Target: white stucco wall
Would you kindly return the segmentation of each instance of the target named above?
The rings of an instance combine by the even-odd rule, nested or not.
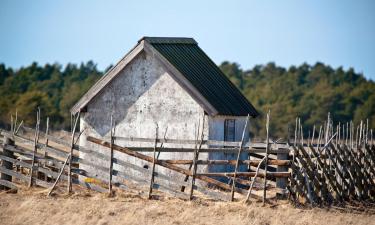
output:
[[[87,112],[81,114],[81,124],[80,128],[85,130],[79,144],[91,149],[96,149],[105,154],[109,153],[108,149],[104,149],[92,143],[86,141],[86,136],[93,136],[98,138],[109,137],[110,121],[110,116],[112,113],[116,126],[115,136],[128,137],[132,137],[155,138],[156,124],[159,126],[159,138],[163,137],[167,128],[166,138],[175,139],[195,139],[195,130],[198,125],[198,120],[202,120],[205,111],[190,96],[190,95],[179,86],[160,64],[156,59],[142,52],[106,87],[87,105]],[[192,153],[162,153],[159,159],[192,159]],[[153,143],[141,143],[118,141],[115,143],[122,146],[132,146],[136,147],[145,146],[153,146]],[[121,158],[141,166],[148,165],[150,169],[150,164],[132,157],[123,157]],[[91,161],[96,164],[107,166],[106,163],[98,161],[98,159],[89,155],[81,154],[84,158]],[[90,176],[100,176],[100,173],[86,166],[80,167],[89,172]],[[206,118],[205,131],[206,138],[208,131],[208,122]],[[171,170],[162,171],[169,175]],[[171,147],[170,143],[164,147]],[[203,153],[201,157],[205,157]]]
[[[86,136],[93,136],[99,138],[109,137],[110,129],[110,118],[112,113],[116,125],[115,136],[126,137],[132,137],[155,138],[156,123],[158,127],[159,138],[163,137],[167,129],[166,138],[195,140],[195,132],[199,120],[202,125],[204,110],[168,73],[160,63],[152,56],[142,52],[127,65],[114,80],[97,95],[87,106],[87,111],[81,114],[80,129],[85,131],[80,139],[80,145],[90,149],[94,149],[104,154],[109,154],[109,150],[87,141]],[[206,118],[204,128],[205,139],[224,140],[224,121],[227,117],[236,119],[236,130],[235,135],[237,141],[241,140],[242,133],[246,117],[228,117],[220,116]],[[192,159],[192,153],[162,153],[159,159]],[[150,164],[144,161],[115,152],[115,157],[142,166],[148,165],[151,169]],[[81,169],[85,170],[90,177],[108,177],[108,173],[102,173],[87,166],[80,165]],[[108,163],[101,161],[97,158],[87,154],[81,153],[83,158],[97,165],[108,167]],[[115,141],[117,145],[138,147],[145,146],[153,146],[153,143],[140,143],[120,141]],[[199,159],[231,159],[231,157],[223,154],[211,155],[201,153]],[[176,173],[159,167],[157,171],[181,179]],[[232,168],[220,166],[215,166],[209,171],[222,170],[229,170]],[[200,166],[199,171],[207,171],[206,167]],[[174,146],[166,143],[165,148]],[[178,147],[182,145],[173,145]],[[135,172],[134,175],[140,175]]]

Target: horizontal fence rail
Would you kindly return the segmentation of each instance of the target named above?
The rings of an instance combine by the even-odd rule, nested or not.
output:
[[[70,183],[103,193],[112,193],[112,186],[117,189],[136,193],[148,198],[158,194],[163,194],[187,200],[200,197],[224,201],[239,200],[247,202],[250,198],[258,200],[267,198],[259,192],[267,193],[268,199],[272,196],[287,197],[295,204],[306,203],[313,205],[328,205],[356,201],[366,204],[375,204],[375,148],[371,133],[358,127],[355,134],[354,126],[346,124],[344,132],[338,125],[334,133],[332,121],[328,121],[320,130],[318,137],[313,136],[303,140],[302,126],[296,123],[295,137],[285,143],[270,142],[249,143],[208,140],[185,140],[162,138],[123,137],[115,136],[98,138],[90,136],[84,137],[90,148],[78,145],[81,133],[65,134],[60,138],[38,129],[22,127],[18,135],[15,131],[0,131],[3,138],[0,143],[0,188],[17,190],[22,185],[37,186],[54,190],[55,186],[64,187]],[[226,153],[235,155],[246,154],[247,159],[221,159],[199,158],[199,153]],[[180,159],[159,158],[159,153],[174,152],[179,153]],[[227,171],[205,171],[200,169],[210,166],[227,166]],[[146,143],[144,147],[134,147],[140,143]],[[247,170],[237,170],[238,166]],[[317,133],[314,129],[313,134]]]

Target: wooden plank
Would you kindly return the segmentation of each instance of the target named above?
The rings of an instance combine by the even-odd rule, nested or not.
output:
[[[233,180],[231,194],[231,201],[234,201],[234,189],[236,185],[237,169],[238,171],[240,157],[243,147],[244,142],[245,134],[248,124],[250,115],[248,115],[246,121],[245,125],[243,130],[242,137],[239,150],[238,150],[236,163],[235,164],[234,174],[232,180]],[[267,148],[268,150],[268,147]]]
[[[68,178],[69,176],[67,188],[68,193],[71,193],[72,189],[72,166],[73,152],[75,140],[75,138],[74,134],[76,130],[78,121],[80,117],[80,112],[79,110],[78,114],[75,119],[74,126],[72,129],[71,140],[70,150],[70,154],[68,166]]]
[[[92,164],[75,156],[73,157],[73,162],[77,162],[82,164],[92,166],[98,169],[98,168],[106,170],[106,168],[100,167],[94,164]],[[82,185],[87,188],[88,187],[96,190],[102,192],[102,190],[94,185],[89,185],[84,182],[75,181],[73,183]],[[36,168],[41,172],[46,173],[49,175],[52,175],[53,178],[55,178],[58,176],[54,176],[53,177],[54,173],[53,171],[49,171],[48,174],[47,171],[40,168]],[[26,152],[28,150],[23,149],[22,151],[16,151],[21,154]],[[38,184],[43,185],[46,187],[48,186],[44,183],[38,181]],[[60,164],[55,164],[58,168],[61,168],[62,164],[58,163]],[[20,148],[18,145],[17,148],[12,148],[12,150],[20,150]],[[31,167],[31,165],[30,164],[26,165],[27,164],[21,164],[26,167]],[[64,180],[68,180],[67,176],[65,176],[63,175]],[[77,173],[75,174],[82,176],[82,174]],[[38,155],[41,157],[43,157],[43,155]],[[76,172],[73,170],[71,171],[74,173]],[[52,160],[55,162],[56,163],[56,160]],[[48,149],[52,149],[54,148],[50,148]],[[8,145],[7,148],[9,147]]]
[[[123,171],[113,170],[113,175],[117,177],[120,177],[126,180],[134,182],[145,187],[149,186],[149,181],[145,178],[149,177],[147,176],[151,177],[149,174],[145,173],[141,176],[134,176],[127,171],[125,170]],[[176,191],[177,190],[178,190],[178,186],[174,185],[176,189],[176,190],[172,189],[168,183],[164,180],[161,180],[161,183],[153,182],[152,185],[152,189],[155,189],[160,191],[165,192],[173,196],[178,197],[184,199],[188,199],[188,195],[184,193]],[[149,198],[149,195],[147,195],[147,198]]]
[[[129,177],[132,174],[127,173],[129,168],[141,173],[144,176],[142,177],[146,177],[150,174],[148,174],[148,170],[142,167],[114,158],[114,162],[118,165],[124,167],[124,172],[116,171],[116,174],[120,174],[123,176],[123,175],[128,174],[127,176],[122,178],[129,179],[135,179],[135,177]],[[227,201],[228,200],[228,196],[226,194],[212,190],[209,190],[209,188],[201,186],[202,185],[195,184],[194,186],[194,190],[196,190],[216,200],[220,199],[221,200]],[[159,181],[160,182],[169,182],[174,185],[179,187],[188,185],[187,184],[187,182],[180,181],[175,179],[171,179],[171,177],[163,174],[161,173],[155,172],[154,175]]]
[[[37,148],[42,149],[50,153],[63,158],[67,158],[65,157],[70,153],[63,150],[53,147],[47,147],[45,144],[39,143],[37,144]],[[33,147],[33,141],[23,137],[19,136],[14,136],[15,140],[18,141],[22,142],[31,147]]]
[[[0,167],[0,172],[16,178],[23,181],[28,182],[29,180],[29,176],[26,176],[22,174],[16,172],[12,170],[7,169],[3,167]]]
[[[224,153],[238,153],[238,148],[201,148],[200,152],[203,153],[217,152]],[[175,147],[171,148],[166,148],[160,149],[160,153],[167,152],[194,152],[194,148],[178,148]],[[128,149],[133,151],[142,152],[152,152],[154,148],[150,147],[125,147]],[[244,153],[265,153],[265,149],[247,148],[245,148],[241,151]],[[279,150],[274,149],[270,149],[268,154],[288,153],[291,151],[288,149],[277,149]]]
[[[211,198],[217,200],[222,200],[226,201],[230,198],[227,195],[221,192],[218,192],[214,190],[209,190],[209,188],[201,186],[202,185],[195,184],[194,186],[194,190],[196,190],[205,195],[206,195]],[[158,181],[156,182],[167,185],[168,184],[174,186],[178,191],[178,187],[185,186],[187,185],[187,182],[183,182],[175,179],[171,179],[171,177],[165,175],[160,173],[155,172],[155,177]],[[117,164],[124,167],[124,171],[114,170],[114,175],[119,176],[127,180],[135,180],[140,183],[140,177],[136,177],[131,174],[127,169],[126,171],[127,166],[122,164]],[[139,167],[135,170],[139,172],[140,172],[145,179],[143,181],[143,185],[147,186],[147,182],[146,178],[149,176],[149,172],[147,169],[133,165],[132,169],[135,169],[135,167]]]
[[[2,161],[0,166],[10,170],[12,170],[13,166],[12,162],[8,161]],[[2,155],[5,157],[14,158],[14,154],[13,152],[8,150],[5,148],[3,148],[3,150]],[[12,181],[12,177],[7,174],[1,172],[0,179],[5,180],[10,182]],[[3,142],[7,145],[14,145],[14,140],[8,137],[4,137]],[[5,189],[5,190],[9,187],[5,186],[0,186],[1,189]]]
[[[306,190],[308,190],[307,196],[310,201],[310,203],[315,203],[316,201],[320,201],[319,195],[319,191],[323,190],[322,189],[322,186],[317,177],[312,170],[310,170],[306,161],[303,157],[297,154],[296,157],[296,161],[297,161],[302,165],[301,174],[304,177],[300,181],[305,184]],[[312,191],[310,188],[310,182],[313,186]]]
[[[244,146],[243,152],[250,153],[265,153],[265,143],[252,143],[248,146]],[[235,141],[237,148],[216,148],[212,147],[208,148],[204,148],[202,147],[200,152],[212,152],[233,153],[237,153],[239,144]],[[289,148],[285,145],[278,144],[277,147],[270,148],[269,153],[272,154],[282,153],[286,153],[286,154],[290,152]],[[41,135],[47,138],[51,141],[65,146],[70,147],[69,142],[55,137],[50,135],[46,135],[41,132]],[[194,148],[165,148],[161,149],[160,148],[160,152],[194,152]],[[152,152],[154,147],[126,147],[131,150],[141,152]],[[230,146],[232,142],[215,141],[211,141],[210,145],[217,146]],[[82,146],[74,144],[74,150],[80,151],[95,152]],[[158,139],[158,143],[169,143],[173,143],[172,139],[166,139],[167,141],[165,142],[164,139]],[[2,130],[1,135],[11,135],[7,132]],[[39,143],[38,148],[44,148],[46,145]],[[30,140],[26,139],[22,138],[27,142],[33,142]],[[138,138],[148,140],[153,140],[155,139],[142,138]],[[66,151],[59,150],[65,153]],[[273,143],[271,146],[275,146]],[[175,139],[179,142],[180,140]],[[65,155],[63,158],[67,157]],[[27,129],[34,130],[29,128]],[[22,137],[16,136],[20,138]]]
[[[236,160],[198,160],[196,161],[198,165],[234,165],[236,164]],[[285,166],[289,166],[290,164],[290,160],[279,160],[269,159],[268,161],[268,165]],[[193,160],[158,160],[171,164],[175,164],[188,165],[193,163]],[[259,165],[259,163],[263,160],[239,160],[239,164],[243,164],[253,166],[255,167]]]
[[[133,151],[127,148],[116,145],[114,145],[114,150],[121,152],[140,159],[150,162],[152,162],[152,157]],[[199,179],[206,182],[226,190],[231,190],[231,186],[222,182],[216,180],[202,175],[197,175],[197,179]],[[175,166],[171,164],[160,162],[156,159],[156,164],[167,168],[182,174],[191,176],[192,174],[191,172],[185,169]],[[109,148],[109,143],[103,140],[98,139],[94,137],[89,136],[87,139],[89,141],[100,145]],[[241,194],[246,194],[246,190],[240,188],[236,188],[235,191]],[[259,196],[254,195],[254,198],[259,198]]]
[[[111,113],[110,122],[111,120],[110,135],[110,139],[111,143],[110,150],[109,155],[110,153],[109,168],[109,180],[108,184],[109,190],[109,195],[112,196],[112,182],[113,164],[113,148],[112,146],[114,142],[113,135],[113,129],[114,131],[113,122],[113,116]]]
[[[201,145],[218,146],[235,147],[239,148],[241,146],[241,142],[220,141],[214,140],[203,140]],[[159,143],[174,144],[183,144],[194,145],[196,141],[195,140],[179,139],[164,139],[164,138],[157,139],[158,144]],[[151,138],[129,137],[123,137],[115,136],[114,139],[119,141],[138,142],[153,143],[155,139]],[[258,143],[248,142],[243,144],[243,148],[261,148],[265,149],[266,147],[266,143]],[[280,149],[287,150],[289,153],[289,148],[287,145],[283,144],[271,144],[270,149],[271,150],[275,150]],[[108,141],[110,140],[105,140]]]
[[[27,158],[32,159],[32,155],[31,152],[32,150],[18,146],[4,145],[6,146],[2,146],[2,147],[14,152]],[[63,162],[62,160],[56,159],[48,156],[45,160],[44,157],[44,155],[40,154],[36,154],[36,159],[37,157],[38,161],[43,162],[43,160],[52,165],[55,166],[61,165]]]
[[[38,148],[39,135],[40,117],[40,108],[38,107],[37,115],[37,119],[35,133],[33,147],[33,154],[31,167],[30,174],[29,186],[30,188],[33,184],[33,180],[35,164],[37,161],[36,156]],[[38,165],[37,163],[36,168]]]
[[[152,190],[154,182],[155,165],[156,159],[156,150],[157,146],[158,132],[158,128],[157,126],[156,131],[154,145],[153,157],[151,173],[150,178],[150,183],[149,190],[148,199],[151,199]],[[113,146],[111,143],[111,151],[113,151]]]
[[[16,165],[21,166],[27,168],[31,169],[29,168],[31,168],[31,164],[26,163],[22,161],[12,158],[6,156],[0,155],[0,159],[2,159],[4,161],[10,162],[14,164],[12,165]]]
[[[18,188],[16,184],[11,182],[7,180],[4,180],[0,179],[0,185],[2,185],[8,187],[10,189],[18,190]]]
[[[66,159],[61,169],[60,168],[60,172],[57,177],[53,185],[47,195],[48,196],[50,196],[56,186],[64,171],[64,169],[68,161],[71,157],[71,155],[69,154]],[[69,179],[71,178],[70,176]]]
[[[316,148],[310,147],[310,149],[313,154],[314,155],[319,166],[319,167],[323,169],[322,173],[324,177],[328,180],[329,184],[336,194],[336,197],[339,201],[341,196],[340,192],[336,186],[333,180],[336,179],[333,176],[325,171],[325,167],[323,163],[319,157],[319,153],[314,149]]]
[[[46,188],[50,188],[52,185],[52,183],[49,183],[45,181],[38,179],[34,179],[36,185],[42,187]]]
[[[207,189],[208,188],[198,185],[194,185],[194,189],[214,199],[228,200],[228,196],[222,193]],[[38,157],[38,161],[49,162],[53,162],[57,168],[61,168],[63,162],[59,159],[49,158],[51,159],[43,159],[43,155],[39,154],[35,155]],[[62,158],[68,154],[67,152],[53,148],[49,147],[45,147],[43,145],[38,147],[44,147],[47,152],[52,153],[51,158],[53,155],[57,155]],[[109,157],[103,154],[79,146],[79,151],[87,153],[96,155],[103,160],[109,160]],[[27,149],[18,146],[11,149],[18,154],[29,156],[27,157],[32,158],[31,150]],[[139,171],[140,170],[145,169],[118,159],[114,158],[114,163],[120,165],[124,165],[131,168]],[[42,168],[38,168],[38,171],[47,174],[52,177],[56,178],[58,173]],[[87,165],[88,163],[83,160],[78,158],[79,157],[74,156],[73,161]],[[169,177],[162,174],[155,173],[155,176],[161,179],[168,179]],[[33,142],[22,137],[18,137],[20,141],[28,142],[32,148]],[[82,185],[87,187],[87,184],[82,183],[73,182],[73,183]],[[55,142],[55,141],[50,135],[49,140]],[[69,144],[63,141],[57,144]],[[67,179],[65,175],[62,175],[62,177],[65,181]],[[24,163],[22,166],[26,167],[30,166]],[[93,164],[88,165],[97,168],[97,166]],[[98,169],[105,169],[103,166]],[[75,174],[81,175],[79,172]],[[179,184],[182,185],[182,183]]]
[[[196,175],[201,176],[206,176],[223,177],[233,177],[235,173],[233,172],[212,172],[210,173],[199,173]],[[290,177],[290,172],[267,172],[267,178],[275,178],[277,177],[284,178],[282,177],[286,178]],[[254,172],[238,172],[235,174],[239,177],[251,177],[255,176],[256,173]],[[259,174],[258,177],[260,177],[264,178],[265,174],[263,173],[264,174]]]
[[[198,138],[200,125],[200,119],[198,125],[198,129],[196,133],[196,141],[195,150],[193,154],[193,163],[189,165],[189,170],[192,169],[192,175],[191,180],[190,193],[189,200],[191,200],[193,199],[193,195],[195,182],[196,177],[197,169],[198,166],[196,162],[199,158],[200,148],[201,150],[203,140],[204,138],[204,132],[205,119],[205,115],[203,115],[203,119],[201,132],[200,137],[201,137],[199,143],[198,142],[199,136]],[[186,182],[188,180],[188,176],[186,176],[185,179]],[[181,191],[185,191],[182,189],[181,189]],[[184,185],[182,188],[185,188]]]
[[[347,159],[351,158],[339,147],[341,146],[337,146],[337,150],[336,148],[332,148],[333,153],[337,158],[340,165],[343,165],[341,169],[343,170],[343,173],[348,174],[348,179],[349,177],[350,182],[345,182],[346,188],[344,189],[348,189],[352,187],[355,189],[356,188],[355,183],[356,182],[355,179],[352,174],[353,172],[353,170],[350,171],[349,165],[344,165],[347,164],[343,161],[346,159]],[[345,179],[344,179],[345,181],[347,180]],[[361,190],[356,190],[359,191]]]
[[[266,139],[266,148],[265,165],[265,172],[264,177],[265,177],[264,181],[263,194],[263,205],[265,205],[266,197],[266,192],[267,174],[268,161],[269,153],[269,127],[270,113],[270,109],[267,114],[266,129],[267,136]]]
[[[259,169],[263,161],[263,160],[267,159],[264,157],[259,164],[255,172],[255,174],[252,180],[251,184],[249,188],[248,193],[246,197],[245,202],[246,203],[248,202],[251,195],[251,194],[254,184],[259,172]]]
[[[327,151],[326,152],[326,153],[329,157],[331,162],[335,168],[338,168],[338,166],[335,160],[333,160],[333,156],[330,152],[329,150]],[[346,184],[344,185],[348,187],[349,185],[347,181],[343,175],[341,171],[342,170],[338,170],[336,171],[337,173],[341,179],[341,180]],[[341,190],[340,194],[341,193],[343,192],[341,185],[337,185],[339,190],[340,188]],[[329,149],[333,149],[331,148],[332,144],[331,143],[329,146]]]

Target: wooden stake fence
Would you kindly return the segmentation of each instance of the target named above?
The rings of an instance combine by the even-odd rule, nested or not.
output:
[[[90,142],[107,149],[109,154],[76,145],[83,131],[76,138],[74,134],[79,120],[79,113],[72,122],[72,133],[70,142],[51,136],[47,125],[46,133],[40,132],[40,111],[38,111],[35,129],[20,127],[17,116],[12,122],[11,132],[0,132],[6,138],[1,146],[0,187],[16,189],[20,182],[50,188],[49,194],[63,182],[67,182],[68,192],[72,192],[72,184],[78,184],[97,191],[113,194],[113,187],[129,191],[142,189],[145,196],[149,198],[161,191],[186,200],[202,194],[214,199],[229,200],[243,199],[246,203],[252,198],[265,202],[272,197],[269,193],[273,190],[266,185],[271,185],[277,193],[284,192],[280,185],[282,180],[290,180],[286,187],[294,203],[301,203],[305,201],[314,206],[359,201],[364,203],[375,202],[375,147],[373,141],[373,130],[369,128],[368,119],[356,126],[351,122],[334,124],[331,114],[319,129],[305,132],[300,119],[296,119],[294,143],[278,143],[270,137],[270,114],[267,114],[266,127],[267,135],[264,143],[244,143],[247,122],[240,142],[231,142],[204,140],[203,128],[198,128],[194,140],[186,140],[166,139],[166,133],[161,140],[158,136],[158,129],[154,138],[131,138],[115,136],[112,115],[109,136],[109,141],[89,136],[85,138]],[[237,154],[236,160],[219,160],[199,159],[199,153],[228,152]],[[199,167],[209,165],[234,165],[234,170],[225,172],[197,172]],[[189,160],[175,159],[158,159],[161,152],[193,153],[193,158]],[[154,143],[154,147],[129,147],[117,145],[116,140],[123,140]],[[150,170],[125,160],[128,156],[152,164]],[[186,179],[175,180],[157,170],[160,166]],[[19,128],[34,133],[34,141],[18,133]],[[80,156],[80,152],[96,157],[99,163],[94,163]],[[181,148],[174,147],[164,148],[163,143],[181,144]],[[255,170],[249,171],[240,170],[240,165],[246,165]],[[220,177],[232,179],[232,185],[220,181]],[[240,159],[245,152],[253,158],[245,160]],[[22,173],[19,167],[27,168],[31,173]],[[46,179],[41,180],[38,174],[51,178],[49,183]],[[257,184],[263,195],[253,191]],[[263,185],[256,182],[256,178],[264,178]],[[195,145],[194,148],[184,148],[184,144]],[[189,193],[181,192],[181,187],[189,189]],[[46,138],[44,144],[39,142],[40,137]],[[121,157],[114,157],[114,151],[122,155]],[[152,157],[141,152],[153,152]],[[65,146],[66,150],[59,148],[55,144]],[[230,146],[230,148],[216,147],[211,146]],[[86,166],[94,170],[84,170]],[[141,174],[137,177],[134,172]],[[189,165],[188,169],[183,165]],[[308,138],[303,137],[307,134]]]

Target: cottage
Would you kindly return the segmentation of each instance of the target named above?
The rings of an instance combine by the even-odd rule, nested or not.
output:
[[[115,125],[115,137],[132,137],[155,138],[157,134],[159,138],[196,140],[196,131],[203,128],[203,135],[206,140],[237,141],[241,139],[247,116],[256,117],[258,113],[252,105],[226,77],[210,58],[202,50],[194,39],[187,38],[143,37],[132,50],[128,53],[83,96],[70,111],[74,114],[80,111],[80,130],[84,131],[80,140],[80,145],[107,154],[108,150],[102,149],[87,141],[85,137],[92,136],[99,138],[109,138],[111,114]],[[192,153],[166,153],[160,154],[160,159],[192,159]],[[200,159],[233,159],[235,155],[229,155],[222,153],[200,154]],[[116,140],[116,144],[123,146],[136,147],[153,146],[153,143],[147,143],[122,140]],[[210,166],[202,169],[206,171],[230,170],[225,166]],[[149,165],[131,157],[123,159],[147,168]],[[85,166],[84,170],[92,176],[102,176],[99,172]],[[95,157],[91,158],[89,154],[81,157],[96,164],[102,163]],[[178,144],[169,144],[164,147],[173,147]],[[249,140],[248,132],[246,132],[245,141]]]

